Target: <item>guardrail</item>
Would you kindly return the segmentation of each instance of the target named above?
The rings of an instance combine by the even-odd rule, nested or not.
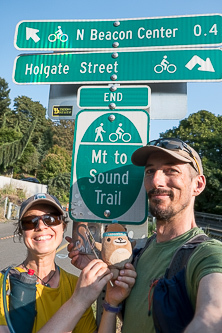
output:
[[[222,241],[222,215],[220,215],[205,213],[195,212],[196,224],[197,222],[198,227],[199,227],[203,228],[206,233],[210,236],[219,240]]]

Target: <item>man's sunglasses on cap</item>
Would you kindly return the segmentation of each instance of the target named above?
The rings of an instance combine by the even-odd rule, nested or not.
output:
[[[31,216],[23,217],[22,220],[20,220],[21,229],[25,231],[29,230],[36,229],[39,223],[40,218],[44,224],[48,227],[60,225],[63,221],[62,217],[61,215],[47,214],[40,216]]]
[[[148,145],[152,146],[156,146],[170,150],[177,150],[179,149],[185,151],[192,157],[196,164],[198,173],[201,174],[200,167],[198,163],[196,158],[189,147],[186,143],[179,139],[173,138],[161,138],[159,139],[150,141],[148,144]]]

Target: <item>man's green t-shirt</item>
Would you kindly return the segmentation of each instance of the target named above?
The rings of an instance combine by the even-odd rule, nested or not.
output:
[[[162,277],[170,263],[173,256],[177,249],[183,244],[196,235],[204,232],[198,228],[193,228],[187,232],[167,242],[157,243],[155,238],[142,255],[138,262],[136,270],[137,274],[136,282],[129,296],[126,301],[122,333],[132,333],[139,332],[154,333],[155,331],[152,316],[148,316],[149,305],[148,304],[148,296],[151,284],[154,280]],[[222,242],[213,239],[199,245],[192,255],[187,266],[186,276],[187,290],[194,308],[195,305],[198,287],[201,278],[208,274],[215,272],[219,272],[222,273]]]

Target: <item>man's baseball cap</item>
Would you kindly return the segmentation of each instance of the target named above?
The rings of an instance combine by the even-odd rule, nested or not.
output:
[[[19,220],[21,220],[24,215],[27,211],[27,210],[36,205],[42,204],[43,205],[47,205],[55,207],[61,215],[64,215],[64,212],[60,203],[56,197],[52,195],[44,193],[39,193],[32,196],[23,202],[20,208],[19,216]]]
[[[162,139],[154,140],[150,141],[146,146],[139,148],[133,153],[131,159],[133,164],[139,166],[145,166],[148,158],[150,154],[158,151],[163,151],[168,154],[174,157],[176,160],[191,164],[193,167],[199,174],[203,174],[203,169],[201,159],[197,152],[191,147],[187,144],[181,140],[176,138],[160,138]]]

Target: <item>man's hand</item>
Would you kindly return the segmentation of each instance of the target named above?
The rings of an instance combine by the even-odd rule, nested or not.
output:
[[[68,236],[65,237],[65,238],[69,243],[67,247],[67,249],[69,253],[68,255],[71,260],[71,263],[76,267],[81,270],[82,270],[89,264],[91,260],[95,259],[95,257],[94,255],[90,255],[83,253],[79,252],[79,250],[74,249],[74,243],[72,242],[72,238]]]

